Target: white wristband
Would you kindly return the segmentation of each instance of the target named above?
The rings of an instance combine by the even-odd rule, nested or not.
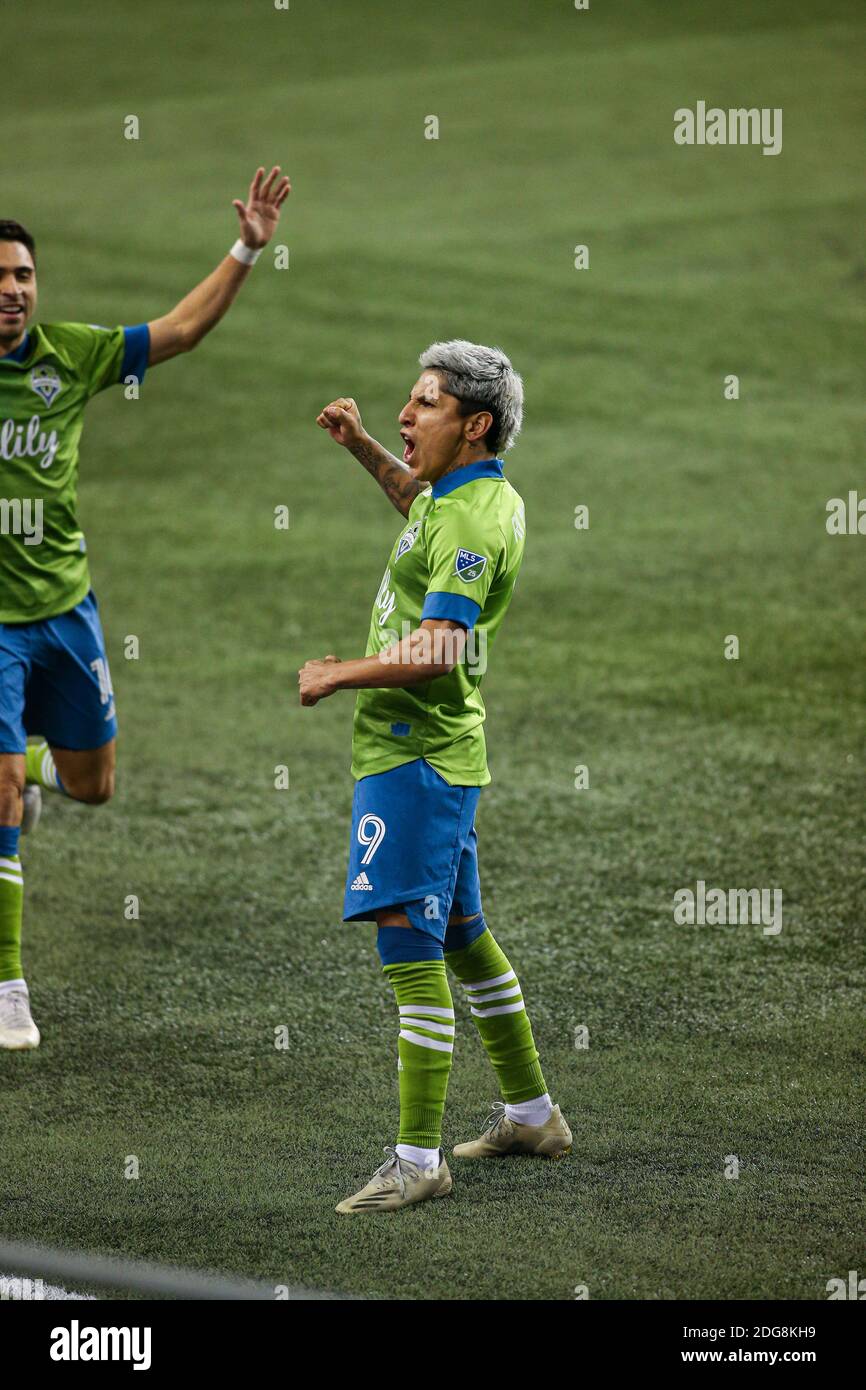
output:
[[[243,241],[238,239],[232,247],[229,254],[242,264],[249,266],[254,265],[262,252],[258,249],[253,249],[247,246]]]

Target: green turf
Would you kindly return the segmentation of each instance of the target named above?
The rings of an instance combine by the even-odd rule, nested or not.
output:
[[[44,1042],[38,1054],[1,1056],[0,1234],[378,1296],[567,1299],[584,1283],[594,1298],[824,1298],[827,1279],[864,1267],[862,1187],[864,730],[863,578],[866,538],[826,536],[826,499],[865,485],[857,422],[865,272],[856,179],[864,151],[853,118],[863,11],[853,2],[648,0],[576,13],[567,0],[480,0],[424,6],[294,0],[289,12],[219,0],[76,9],[51,0],[3,22],[28,34],[3,82],[8,132],[1,213],[32,224],[41,245],[42,316],[131,323],[163,312],[224,252],[234,235],[231,207],[257,161],[283,160],[296,183],[282,230],[292,268],[278,274],[264,258],[230,319],[192,358],[158,369],[137,404],[109,394],[89,409],[80,500],[118,693],[122,741],[118,797],[98,812],[53,800],[26,855],[26,965]],[[318,408],[347,391],[390,445],[420,348],[454,334],[503,344],[527,379],[527,425],[508,472],[528,503],[528,558],[486,682],[492,774],[478,820],[487,918],[522,975],[548,1079],[576,1132],[569,1162],[457,1166],[454,1198],[392,1218],[352,1222],[332,1210],[395,1135],[395,1013],[366,928],[339,927],[349,808],[350,696],[300,711],[294,672],[308,656],[358,654],[397,518],[363,472],[313,426]],[[697,102],[784,108],[784,151],[675,147],[673,110]],[[700,879],[722,886],[783,888],[785,928],[675,926],[673,892]],[[472,1135],[496,1092],[462,1000],[445,1144]],[[573,247],[590,244],[591,270],[573,270]],[[142,140],[124,142],[121,122],[139,114]],[[124,897],[140,895],[141,922],[124,921]],[[723,400],[723,377],[740,375],[741,400]],[[123,637],[140,636],[141,660],[123,661]],[[278,503],[292,509],[288,534],[271,525]],[[573,790],[575,764],[590,766],[590,790]],[[273,790],[274,766],[286,763],[292,789]],[[590,506],[590,530],[573,529],[576,504]],[[422,139],[429,113],[442,122],[438,143]],[[740,637],[739,662],[722,657],[728,633]],[[742,1161],[739,1181],[722,1176],[728,1154]],[[129,1154],[141,1160],[138,1182],[123,1178]]]

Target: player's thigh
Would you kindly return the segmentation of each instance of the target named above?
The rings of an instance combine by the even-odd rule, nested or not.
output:
[[[400,927],[411,928],[412,925],[407,915],[399,908],[389,908],[383,910],[377,911],[374,918],[378,927]]]
[[[102,804],[110,799],[114,792],[116,759],[116,739],[112,738],[109,742],[93,749],[69,749],[51,745],[53,755],[59,776],[65,790],[74,798],[92,804]]]
[[[0,624],[0,824],[17,825],[21,817],[21,795],[24,785],[24,751],[26,747],[26,731],[24,725],[24,715],[31,634],[29,624],[24,626]]]
[[[412,924],[406,913],[399,909],[386,909],[375,914],[375,920],[378,926],[383,927],[393,926],[411,928]],[[447,926],[461,926],[471,922],[476,922],[480,915],[480,911],[467,915],[459,915],[453,912],[448,915]]]
[[[480,880],[478,864],[477,834],[474,823],[464,842],[459,861],[451,903],[451,911],[449,917],[449,924],[464,924],[477,918],[482,912]]]
[[[117,730],[111,678],[95,599],[91,593],[74,610],[39,624],[28,682],[24,721],[28,733],[44,737],[52,748],[62,780],[66,783],[62,766],[70,777],[85,782],[92,791],[94,781],[99,782],[103,793],[115,766],[113,745]],[[70,781],[69,794],[77,795]],[[65,753],[82,755],[66,758]]]
[[[376,920],[380,926],[411,926],[442,941],[450,908],[462,850],[473,824],[479,788],[451,786],[423,760],[419,759],[382,773],[369,776],[356,783],[343,920]]]
[[[486,930],[482,906],[477,853],[477,837],[474,827],[467,839],[462,850],[444,941],[444,952],[464,949]]]

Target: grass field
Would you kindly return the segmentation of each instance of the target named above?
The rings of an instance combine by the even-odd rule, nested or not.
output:
[[[580,14],[565,0],[411,6],[294,0],[290,10],[224,0],[75,7],[51,0],[9,19],[22,61],[4,75],[7,158],[0,216],[18,216],[39,238],[42,318],[134,323],[166,311],[224,253],[234,236],[232,207],[257,162],[283,161],[295,186],[279,237],[291,248],[287,273],[261,262],[229,320],[193,356],[154,371],[137,403],[110,392],[91,405],[82,456],[81,503],[122,720],[118,796],[100,811],[52,800],[26,853],[26,962],[42,1049],[1,1058],[0,1235],[388,1298],[570,1299],[580,1283],[597,1299],[824,1298],[827,1279],[864,1269],[862,1174],[864,795],[863,537],[826,535],[825,503],[864,484],[857,400],[862,398],[864,256],[854,93],[864,16],[853,0],[597,5]],[[367,475],[313,426],[317,410],[339,392],[357,397],[367,426],[391,446],[420,349],[451,335],[504,345],[527,381],[526,430],[507,467],[528,508],[527,561],[485,685],[492,781],[478,816],[486,917],[521,974],[548,1080],[576,1132],[570,1161],[456,1166],[455,1198],[381,1221],[347,1221],[332,1210],[396,1133],[395,1011],[367,928],[339,925],[350,805],[350,696],[300,710],[294,673],[308,656],[361,654],[371,605],[398,520]],[[672,112],[697,103],[784,108],[784,150],[676,147]],[[672,894],[696,883],[784,890],[784,929],[675,925]],[[496,1088],[461,999],[445,1145],[475,1133]],[[140,141],[122,139],[127,114],[141,117]],[[140,661],[123,660],[125,635],[140,637]],[[276,765],[289,765],[291,790],[274,791]],[[723,399],[726,374],[740,376],[740,400]],[[590,246],[590,269],[574,270],[575,244]],[[288,533],[272,526],[279,503],[292,509]],[[124,920],[126,895],[140,896],[140,921]],[[575,765],[589,766],[590,790],[574,790]],[[426,115],[440,117],[439,141],[423,139]],[[723,658],[728,633],[740,638],[739,661]],[[590,507],[589,530],[574,529],[576,505]],[[740,1158],[739,1180],[724,1178],[726,1155]]]

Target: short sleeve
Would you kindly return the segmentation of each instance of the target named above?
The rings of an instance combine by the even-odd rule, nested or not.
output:
[[[426,537],[429,578],[421,619],[440,618],[457,622],[469,629],[473,628],[484,607],[489,590],[498,570],[504,543],[498,529],[487,524],[467,507],[443,508],[442,515],[430,514],[426,524]]]
[[[91,342],[86,365],[88,395],[92,396],[112,385],[126,383],[133,377],[139,385],[143,381],[149,356],[150,336],[147,323],[131,327],[103,328],[92,325],[88,326]]]

